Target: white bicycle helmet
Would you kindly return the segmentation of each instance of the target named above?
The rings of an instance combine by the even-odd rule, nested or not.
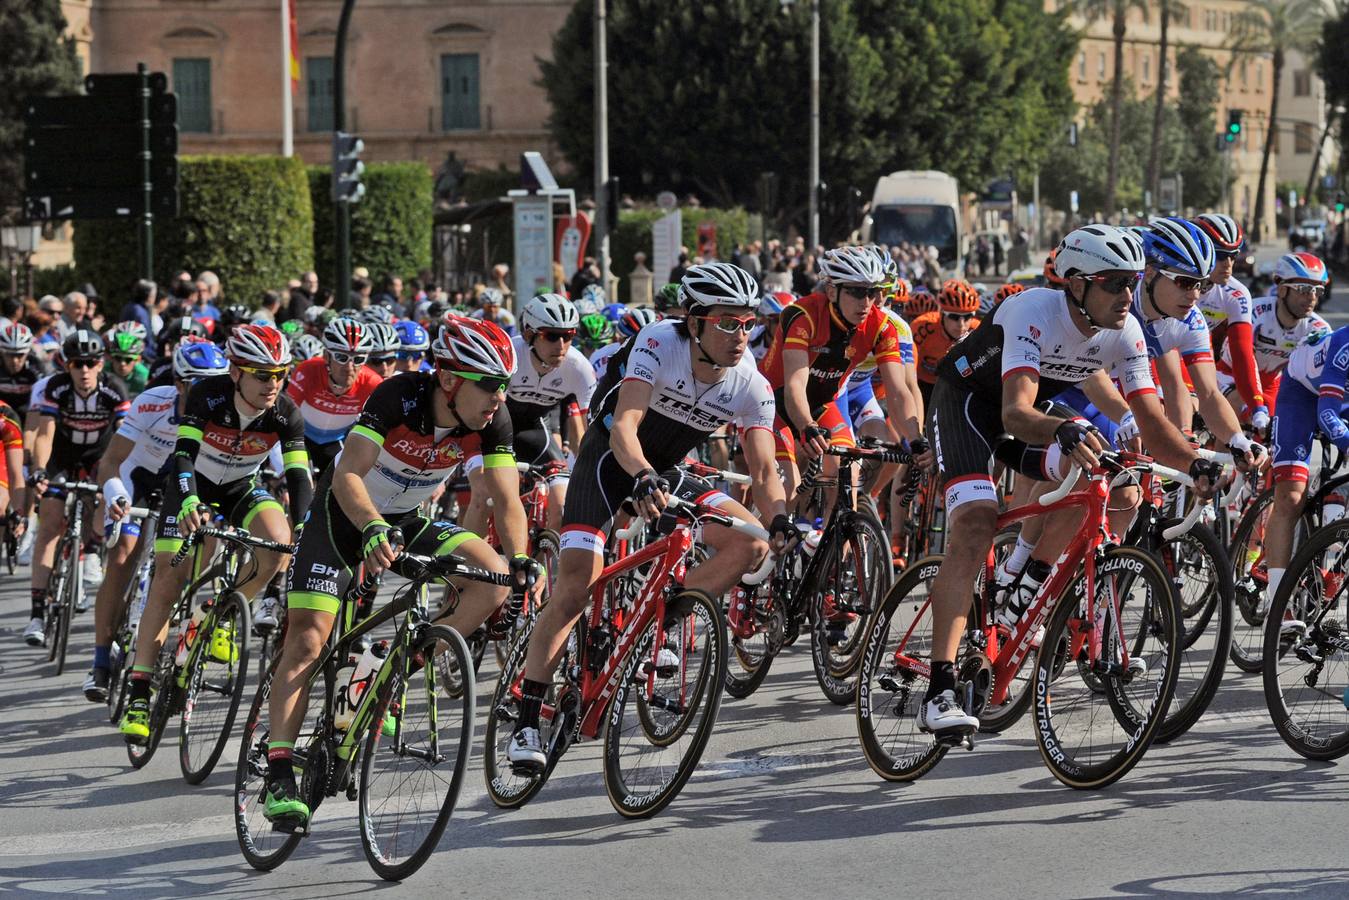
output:
[[[376,304],[361,310],[358,319],[364,323],[377,324],[392,324],[394,320],[393,312],[383,305]]]
[[[0,352],[15,354],[28,352],[33,347],[34,337],[30,329],[22,323],[12,323],[0,329]]]
[[[514,374],[517,363],[512,340],[501,328],[493,323],[454,315],[447,315],[431,346],[432,352],[439,364],[450,370],[484,374],[489,376],[508,377]]]
[[[1091,224],[1074,230],[1063,238],[1054,254],[1054,270],[1058,276],[1065,279],[1075,275],[1093,275],[1108,271],[1142,272],[1145,263],[1143,246],[1137,235],[1130,231],[1106,224]]]
[[[172,368],[175,376],[182,381],[225,374],[229,368],[228,362],[223,354],[215,344],[203,338],[188,336],[176,346],[173,357]]]
[[[882,286],[887,280],[885,269],[878,255],[867,248],[849,246],[829,250],[822,254],[819,265],[820,273],[827,282],[834,285],[863,285],[871,287]]]
[[[370,336],[373,344],[372,355],[382,357],[391,357],[401,349],[401,343],[396,328],[390,324],[379,322],[365,324],[365,330]]]
[[[726,306],[756,310],[760,302],[760,288],[752,276],[740,267],[723,261],[693,266],[687,270],[681,282],[681,296],[685,309],[690,311],[699,307]],[[868,254],[869,259],[875,259]]]
[[[350,318],[341,317],[333,320],[326,326],[322,334],[322,345],[324,349],[341,353],[366,354],[373,352],[374,342],[369,331],[369,326]]]
[[[301,334],[291,339],[291,351],[296,362],[301,362],[322,355],[325,349],[323,342],[318,338],[308,334]]]
[[[231,362],[240,365],[274,369],[289,366],[292,361],[292,355],[288,341],[282,333],[273,326],[255,323],[237,326],[225,345],[225,354]]]
[[[521,323],[523,328],[537,330],[541,329],[576,330],[579,326],[580,316],[574,304],[568,299],[557,293],[543,293],[535,296],[526,304],[521,314]]]

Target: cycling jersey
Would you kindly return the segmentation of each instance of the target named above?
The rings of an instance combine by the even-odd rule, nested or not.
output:
[[[596,382],[594,369],[581,351],[572,346],[556,368],[542,372],[538,371],[532,351],[522,336],[516,336],[512,340],[519,365],[507,389],[506,401],[515,429],[521,429],[545,418],[555,408],[569,415],[586,415]]]
[[[1208,291],[1201,295],[1197,303],[1197,307],[1205,318],[1211,333],[1216,335],[1223,329],[1237,323],[1251,323],[1253,319],[1251,294],[1244,284],[1234,278],[1229,278],[1225,284],[1213,284]]]
[[[762,361],[767,354],[773,341],[765,324],[756,324],[750,332],[748,349],[756,361]]]
[[[1342,409],[1349,376],[1349,326],[1330,333],[1316,332],[1291,354],[1277,397],[1277,411],[1271,423],[1273,436],[1273,473],[1276,481],[1307,482],[1311,440],[1318,427],[1343,450],[1349,450],[1349,429],[1342,417]]]
[[[23,449],[22,423],[17,412],[6,403],[0,400],[0,447],[5,451]],[[9,489],[9,470],[7,458],[0,458],[0,488]]]
[[[806,402],[814,415],[837,394],[840,384],[871,354],[878,363],[902,362],[898,331],[893,321],[879,304],[872,306],[857,327],[847,324],[822,292],[805,296],[784,308],[778,335],[763,362],[762,367],[780,407],[784,401],[782,392],[785,381],[784,353],[787,349],[807,352],[810,375],[806,390]]]
[[[591,354],[589,361],[597,381],[603,378],[611,359],[623,346],[623,342],[615,342],[599,348]]]
[[[0,365],[0,401],[5,403],[22,417],[29,409],[33,386],[44,377],[41,368],[30,355],[17,373],[10,373]]]
[[[47,375],[38,379],[33,385],[29,392],[28,409],[32,412],[36,412],[40,399],[45,391],[47,383],[52,379],[53,375]]]
[[[409,373],[386,380],[372,393],[351,433],[373,442],[380,449],[375,462],[363,480],[373,506],[383,514],[401,514],[415,509],[446,481],[454,468],[475,452],[482,452],[484,468],[515,466],[512,420],[508,409],[501,407],[482,430],[474,432],[460,426],[449,428],[435,426],[433,416],[433,394],[440,389],[433,374]]]
[[[326,445],[343,440],[358,417],[368,397],[382,381],[381,377],[366,366],[358,367],[346,392],[338,395],[332,391],[326,360],[321,355],[302,362],[291,375],[286,392],[299,409],[306,440],[315,445]]]
[[[1164,316],[1149,321],[1144,311],[1142,287],[1136,288],[1129,314],[1142,329],[1149,358],[1156,359],[1174,349],[1179,351],[1182,360],[1185,364],[1213,362],[1213,350],[1205,316],[1197,306],[1190,308],[1182,318]]]
[[[88,468],[95,464],[120,422],[126,415],[130,406],[123,383],[114,376],[102,372],[89,395],[81,396],[76,390],[71,375],[61,371],[48,379],[36,401],[36,409],[41,415],[55,418],[55,431],[48,468],[49,474],[72,471],[76,467]]]
[[[1254,306],[1254,338],[1253,343],[1256,362],[1261,372],[1277,372],[1287,365],[1293,352],[1303,343],[1315,337],[1323,337],[1332,333],[1329,324],[1321,317],[1313,312],[1295,322],[1291,328],[1285,328],[1278,318],[1277,312],[1278,302],[1277,297],[1266,297],[1258,299]],[[1222,359],[1225,370],[1230,371],[1230,357],[1225,348]]]
[[[906,365],[914,364],[916,360],[916,346],[914,332],[900,314],[887,306],[884,311],[891,323],[895,326],[901,362]],[[854,386],[872,382],[879,368],[874,352],[868,354],[864,360],[858,364],[846,380],[846,389],[851,390]]]
[[[918,380],[924,384],[935,384],[938,365],[956,342],[949,335],[944,328],[939,309],[918,315],[914,320],[912,328],[913,350],[916,359]],[[980,322],[977,318],[971,321],[971,335],[979,327]]]
[[[177,388],[161,386],[147,389],[132,402],[129,413],[115,432],[133,443],[133,448],[119,469],[119,473],[125,484],[130,484],[131,473],[137,469],[160,475],[165,473],[168,460],[176,445],[179,419],[176,410],[179,394]]]

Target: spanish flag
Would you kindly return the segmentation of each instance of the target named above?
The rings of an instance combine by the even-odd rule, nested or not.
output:
[[[282,0],[288,11],[288,32],[289,36],[288,55],[288,68],[292,94],[298,94],[301,76],[300,55],[295,7],[296,0]]]

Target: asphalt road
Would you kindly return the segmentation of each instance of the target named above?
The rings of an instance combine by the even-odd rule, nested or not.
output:
[[[949,757],[915,785],[889,785],[875,778],[860,755],[851,711],[831,706],[818,690],[803,647],[789,648],[759,692],[746,701],[727,700],[701,767],[680,798],[654,820],[629,823],[612,811],[602,788],[599,757],[593,744],[573,748],[539,798],[519,812],[497,811],[482,789],[480,758],[475,758],[461,803],[436,854],[408,884],[388,885],[374,877],[360,852],[354,803],[330,799],[316,817],[314,832],[281,869],[263,875],[248,868],[238,852],[230,813],[234,746],[204,786],[190,788],[181,780],[176,759],[176,724],[148,768],[133,772],[102,708],[87,703],[79,692],[91,640],[91,616],[77,618],[70,671],[55,678],[43,652],[24,647],[19,636],[27,615],[26,589],[18,577],[0,582],[0,891],[20,895],[341,897],[371,890],[495,899],[579,890],[599,897],[867,897],[973,895],[1060,897],[1216,896],[1260,893],[1338,898],[1349,894],[1349,870],[1342,864],[1346,785],[1339,765],[1306,762],[1286,748],[1270,724],[1256,678],[1230,671],[1213,708],[1190,735],[1152,751],[1126,779],[1102,793],[1078,793],[1062,786],[1044,769],[1027,722]],[[479,696],[490,691],[494,664],[480,678]]]

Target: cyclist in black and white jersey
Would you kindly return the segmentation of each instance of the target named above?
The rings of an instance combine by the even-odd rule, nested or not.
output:
[[[1063,292],[1043,287],[1011,296],[977,329],[941,361],[931,403],[932,439],[945,489],[949,531],[962,539],[950,544],[932,588],[933,632],[932,675],[918,718],[919,728],[936,733],[967,733],[978,728],[978,720],[955,700],[954,660],[970,606],[970,589],[991,548],[999,505],[989,466],[994,458],[1024,475],[1041,481],[1061,481],[1073,463],[1091,469],[1107,446],[1093,427],[1070,410],[1043,411],[1039,405],[1071,386],[1094,380],[1105,382],[1113,372],[1145,443],[1155,457],[1196,477],[1196,495],[1210,497],[1217,468],[1199,460],[1184,436],[1167,421],[1151,380],[1144,333],[1128,311],[1144,265],[1144,250],[1136,234],[1108,225],[1090,225],[1071,232],[1056,250],[1055,269],[1066,282]],[[1044,563],[1058,558],[1081,513],[1074,509],[1049,516],[1032,558]]]
[[[42,496],[32,567],[32,619],[24,633],[27,644],[41,645],[43,638],[42,622],[57,541],[65,526],[64,494],[57,481],[75,481],[91,477],[118,424],[128,411],[129,402],[122,382],[104,370],[104,344],[93,330],[77,329],[61,343],[65,370],[49,378],[35,402],[37,424],[32,447],[32,468],[28,477],[36,495]],[[92,544],[84,548],[85,583],[92,589],[102,578],[102,570]]]
[[[41,367],[33,358],[31,352],[34,340],[31,330],[21,323],[12,323],[0,328],[0,400],[8,404],[22,419],[28,411],[33,385],[45,376]]]
[[[677,472],[661,476],[710,434],[729,422],[739,425],[756,504],[779,546],[796,530],[786,513],[783,486],[775,468],[773,433],[775,406],[770,388],[747,351],[749,333],[755,324],[760,290],[750,274],[728,263],[714,263],[690,268],[681,285],[688,319],[660,321],[643,329],[612,358],[593,405],[591,423],[579,451],[564,513],[558,578],[530,637],[519,717],[507,755],[514,766],[537,771],[546,763],[538,728],[540,707],[570,629],[590,601],[590,588],[602,569],[605,536],[626,497],[632,496],[638,512],[650,520],[660,515]],[[715,551],[714,562],[688,571],[685,586],[719,598],[762,558],[768,546],[724,527],[707,525],[703,538]],[[710,502],[739,519],[754,522],[752,513],[699,478],[681,478],[672,491],[683,500]]]

